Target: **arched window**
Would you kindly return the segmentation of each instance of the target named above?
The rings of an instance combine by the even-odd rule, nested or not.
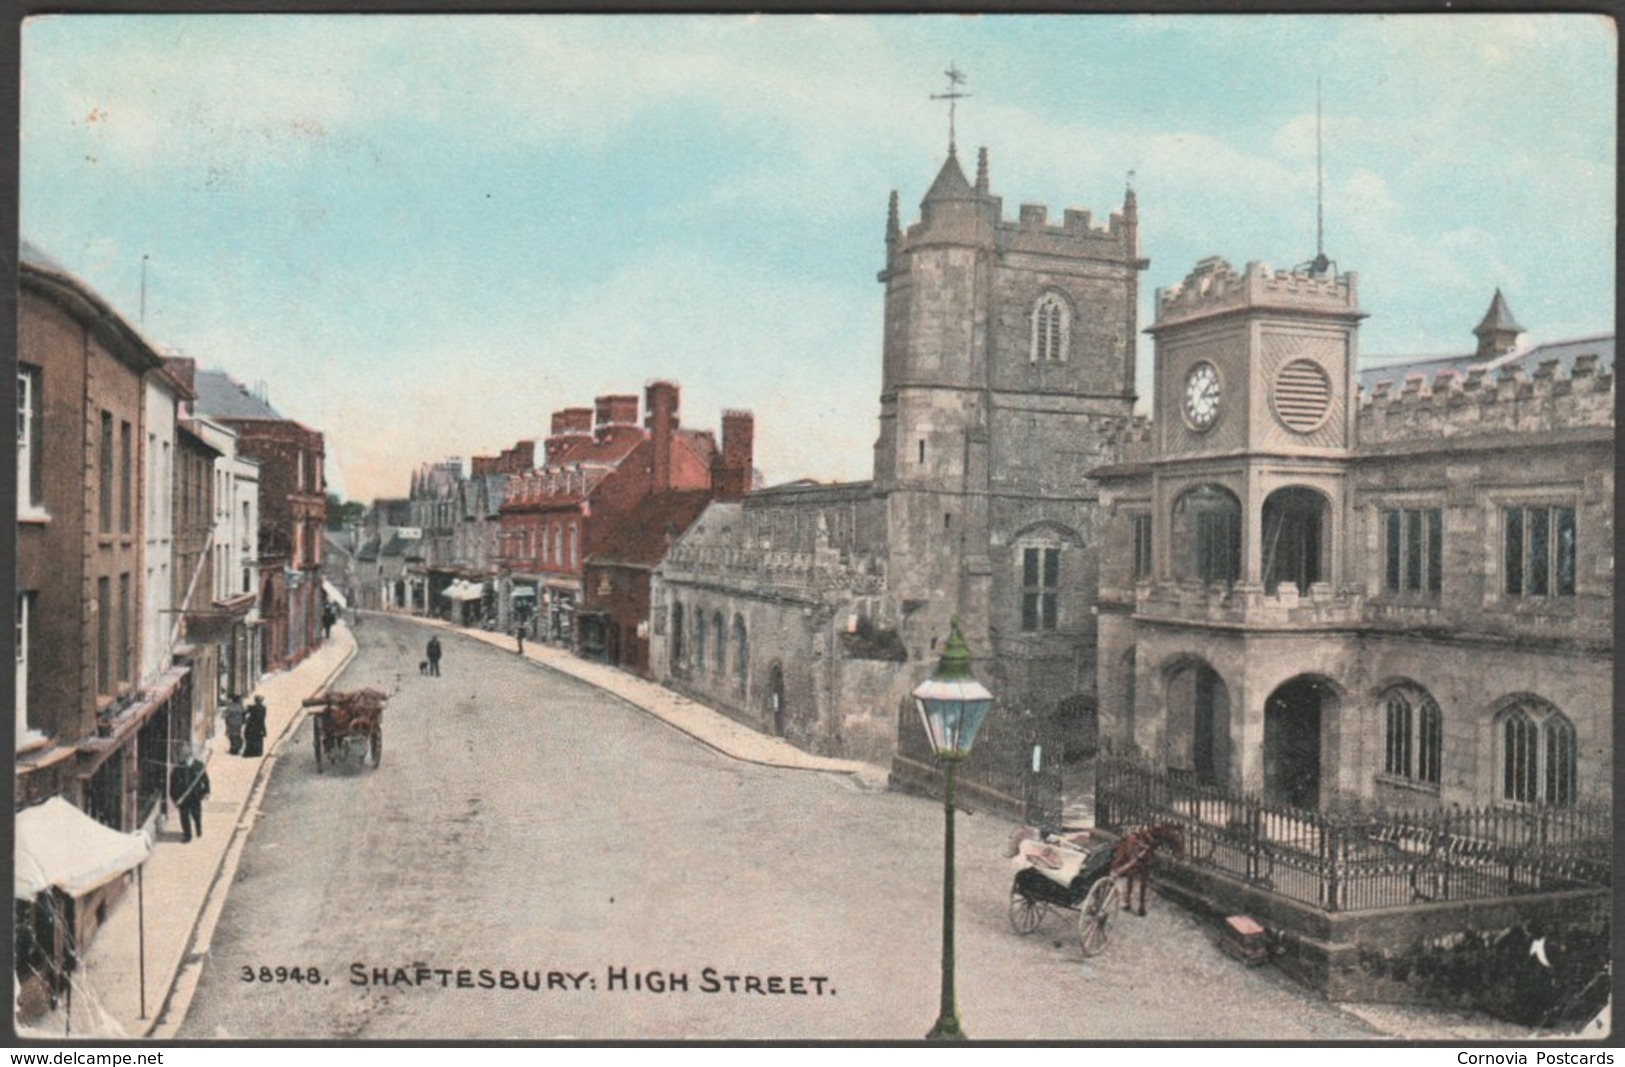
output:
[[[1066,360],[1070,336],[1070,310],[1065,299],[1057,293],[1049,292],[1040,297],[1033,308],[1031,328],[1031,353],[1030,358],[1032,362],[1062,362]]]
[[[1220,485],[1202,485],[1184,492],[1175,500],[1170,527],[1171,557],[1176,580],[1197,579],[1205,586],[1217,583],[1232,585],[1240,576],[1241,507],[1235,495]]]
[[[670,665],[674,670],[682,667],[686,650],[684,643],[684,609],[680,603],[673,603],[671,610],[670,626],[671,630],[671,644]]]
[[[1513,802],[1573,808],[1577,799],[1577,737],[1572,723],[1552,705],[1534,696],[1519,699],[1503,711],[1499,720],[1499,735],[1502,776],[1502,799]]]
[[[708,627],[707,619],[702,609],[695,613],[695,638],[694,642],[695,666],[697,670],[703,671],[707,665],[707,649]],[[722,636],[719,631],[718,642],[722,641]]]
[[[1380,699],[1385,718],[1384,774],[1437,786],[1440,781],[1442,746],[1442,717],[1436,702],[1424,689],[1408,683],[1402,683],[1385,690]]]
[[[738,688],[742,690],[746,687],[748,672],[748,648],[746,628],[742,616],[736,615],[733,622],[733,633],[735,649],[735,681]],[[717,638],[721,640],[720,633]]]
[[[1325,577],[1326,542],[1329,534],[1327,499],[1317,491],[1302,487],[1288,487],[1272,492],[1264,502],[1262,516],[1261,568],[1266,593],[1275,596],[1283,580],[1295,586],[1300,595],[1308,595],[1310,586]]]
[[[724,638],[724,622],[722,614],[718,611],[713,614],[713,628],[716,635],[714,670],[719,674],[725,672],[726,646]]]

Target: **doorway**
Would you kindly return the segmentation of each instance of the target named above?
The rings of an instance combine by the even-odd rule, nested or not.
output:
[[[1266,701],[1264,728],[1264,762],[1265,796],[1269,800],[1302,808],[1316,808],[1320,801],[1322,715],[1332,691],[1326,683],[1313,678],[1303,677],[1284,683]]]
[[[770,667],[768,690],[769,709],[773,734],[780,737],[785,736],[785,691],[782,667],[776,663]]]

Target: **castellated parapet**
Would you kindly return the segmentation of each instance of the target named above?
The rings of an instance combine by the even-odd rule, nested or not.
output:
[[[1157,290],[1155,331],[1171,324],[1218,313],[1248,309],[1278,309],[1296,312],[1322,312],[1335,315],[1360,316],[1355,272],[1323,277],[1301,272],[1273,270],[1261,262],[1253,261],[1239,274],[1221,257],[1203,258],[1182,282]]]
[[[1610,369],[1600,370],[1596,354],[1579,355],[1567,376],[1562,373],[1559,360],[1544,361],[1532,374],[1512,366],[1493,372],[1471,367],[1464,375],[1443,369],[1431,381],[1416,373],[1399,382],[1379,381],[1362,397],[1358,414],[1358,437],[1362,447],[1390,443],[1502,434],[1529,434],[1568,430],[1613,429],[1615,400],[1614,377]]]

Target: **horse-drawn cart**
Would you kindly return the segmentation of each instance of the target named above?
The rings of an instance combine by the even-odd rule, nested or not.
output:
[[[1009,919],[1016,932],[1024,935],[1035,931],[1051,908],[1078,911],[1081,949],[1086,958],[1099,954],[1107,945],[1109,921],[1118,910],[1128,910],[1136,886],[1139,890],[1138,915],[1145,916],[1146,880],[1159,847],[1170,846],[1181,858],[1184,854],[1183,831],[1177,824],[1167,823],[1136,830],[1118,838],[1093,830],[1062,834],[1025,827],[1012,838],[1009,854],[1019,858],[1009,906]],[[1119,878],[1128,885],[1120,889]]]
[[[1114,849],[1113,839],[1088,831],[1070,834],[1036,832],[1034,836],[1020,835],[1013,844],[1021,863],[1011,887],[1009,918],[1013,929],[1022,936],[1035,931],[1052,908],[1078,911],[1081,948],[1086,957],[1097,955],[1106,946],[1108,921],[1121,906],[1121,894],[1111,873]]]
[[[304,700],[303,705],[310,709],[315,757],[318,773],[322,772],[326,764],[335,764],[341,759],[347,761],[358,753],[375,767],[380,764],[382,747],[381,720],[388,696],[377,689],[364,688],[352,691],[330,691]]]

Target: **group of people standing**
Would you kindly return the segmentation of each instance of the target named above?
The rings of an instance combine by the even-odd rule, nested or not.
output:
[[[252,758],[263,756],[263,746],[266,733],[266,707],[262,696],[256,696],[252,704],[245,709],[238,695],[233,694],[224,713],[230,754]]]

